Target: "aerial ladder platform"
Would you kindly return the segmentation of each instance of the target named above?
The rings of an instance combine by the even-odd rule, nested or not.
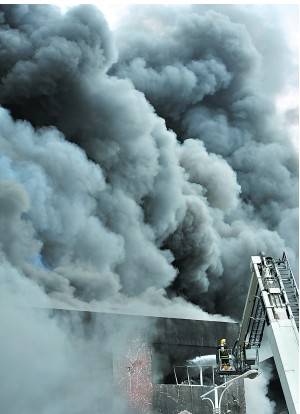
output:
[[[272,352],[286,402],[289,414],[299,414],[299,400],[298,391],[299,367],[299,295],[297,286],[286,255],[279,259],[267,257],[262,253],[258,256],[252,256],[250,265],[251,269],[251,279],[238,338],[230,355],[233,367],[232,372],[222,372],[223,375],[227,373],[237,374],[252,369],[258,365],[259,351],[263,339],[267,341]]]

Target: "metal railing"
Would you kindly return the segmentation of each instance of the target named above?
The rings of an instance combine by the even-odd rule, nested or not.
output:
[[[173,369],[176,385],[185,386],[212,386],[215,384],[216,374],[215,372],[216,368],[210,365],[205,366],[205,365],[201,366],[189,365],[183,365],[181,366],[174,366]],[[205,383],[207,378],[211,379]]]
[[[282,258],[277,260],[276,263],[277,271],[279,272],[286,294],[288,303],[298,329],[299,331],[299,293],[297,285],[286,254],[284,251]]]

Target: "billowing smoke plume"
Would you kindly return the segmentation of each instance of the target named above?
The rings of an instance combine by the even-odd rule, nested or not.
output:
[[[286,68],[294,74],[286,43],[273,14],[261,17],[254,9],[217,6],[161,7],[135,6],[113,36],[99,9],[91,6],[76,7],[65,13],[53,6],[6,5],[0,9],[0,207],[1,299],[5,309],[3,334],[11,341],[1,341],[2,374],[14,366],[19,369],[2,379],[1,402],[13,413],[41,412],[47,414],[97,412],[98,381],[91,383],[87,373],[94,372],[94,378],[105,378],[105,370],[93,372],[94,361],[88,357],[91,347],[97,347],[97,341],[82,342],[83,334],[62,329],[57,321],[29,310],[11,309],[10,304],[50,307],[54,304],[74,307],[114,305],[147,312],[173,310],[182,317],[208,317],[206,312],[240,318],[248,285],[249,256],[262,250],[277,257],[286,249],[292,264],[296,263],[297,239],[297,161],[287,126],[292,117],[283,118],[276,111],[274,100],[291,81]],[[84,380],[90,383],[82,405],[73,398]],[[63,399],[55,392],[68,380],[70,388],[63,407],[55,402]],[[46,407],[44,390],[57,397]],[[12,399],[22,387],[24,391],[12,409]],[[14,343],[16,360],[5,357]],[[36,383],[43,378],[36,388],[25,389],[26,381]],[[108,412],[124,413],[119,407],[108,406]],[[107,336],[107,348],[118,342]],[[15,326],[29,327],[16,335]],[[23,359],[18,355],[23,347],[26,352]],[[51,341],[44,340],[45,328]],[[73,365],[84,353],[85,359]],[[20,407],[23,395],[28,399]],[[44,367],[45,356],[51,361]],[[53,362],[58,354],[62,360]],[[34,367],[26,363],[35,360]],[[26,375],[32,371],[32,381]]]
[[[286,66],[292,67],[292,60],[274,12],[263,17],[248,8],[231,7],[191,6],[187,7],[136,7],[117,33],[119,60],[109,72],[125,78],[130,78],[137,89],[143,92],[158,114],[164,118],[168,127],[175,131],[180,145],[178,151],[180,165],[185,169],[186,181],[184,188],[186,210],[184,218],[163,245],[171,250],[175,257],[174,263],[179,272],[172,286],[172,291],[183,295],[198,304],[205,305],[209,311],[234,312],[241,307],[247,283],[248,257],[263,248],[271,255],[278,255],[282,249],[287,249],[293,263],[297,249],[297,157],[286,126],[275,109],[275,100],[285,87],[294,81],[295,71],[289,77],[287,69],[281,66],[277,78],[273,73],[280,52]],[[257,34],[258,21],[261,29]]]
[[[230,7],[213,10],[202,7],[135,7],[116,34],[115,42],[101,13],[95,7],[77,7],[64,14],[53,6],[2,6],[1,19],[1,87],[0,91],[1,115],[1,247],[6,261],[25,276],[32,279],[54,299],[70,303],[118,300],[122,297],[143,295],[159,302],[168,302],[167,296],[187,299],[212,313],[221,313],[239,317],[247,288],[249,256],[263,250],[276,256],[286,249],[295,263],[297,208],[297,165],[295,152],[271,101],[284,86],[282,77],[263,88],[271,54],[275,45],[271,43],[266,55],[261,48],[262,39],[270,39],[275,29],[262,21],[261,35],[254,35],[252,15]],[[283,38],[276,34],[281,49],[285,47]]]
[[[169,250],[160,249],[163,240],[174,232],[185,212],[185,202],[183,193],[184,175],[178,160],[175,134],[166,130],[163,120],[157,117],[143,95],[135,90],[130,83],[107,75],[106,70],[116,55],[108,28],[100,12],[92,7],[78,7],[64,15],[54,7],[7,6],[3,8],[2,51],[2,64],[0,101],[3,106],[10,109],[12,116],[2,109],[1,116],[1,157],[2,196],[6,201],[3,205],[3,250],[10,263],[35,280],[53,297],[68,301],[75,298],[89,302],[115,296],[119,292],[132,296],[143,293],[147,288],[156,289],[166,288],[176,276],[176,269],[172,266],[173,256]]]

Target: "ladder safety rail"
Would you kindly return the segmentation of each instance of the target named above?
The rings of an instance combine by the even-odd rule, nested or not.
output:
[[[276,269],[281,281],[283,289],[284,294],[287,302],[289,306],[289,312],[293,317],[295,321],[298,331],[299,329],[299,293],[297,285],[292,271],[290,267],[288,259],[286,254],[284,251],[282,258],[276,261]]]

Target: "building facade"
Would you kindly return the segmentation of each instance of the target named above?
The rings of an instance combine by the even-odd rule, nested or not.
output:
[[[129,412],[136,414],[178,414],[182,412],[194,414],[206,414],[212,413],[212,407],[208,400],[204,401],[199,397],[213,388],[213,383],[220,384],[224,380],[218,376],[214,367],[209,365],[200,367],[190,361],[196,357],[215,354],[217,343],[220,338],[226,338],[228,343],[233,346],[238,334],[239,326],[235,323],[154,317],[107,313],[93,312],[77,312],[84,324],[89,335],[97,335],[99,339],[99,345],[97,351],[101,357],[105,354],[105,378],[113,384],[115,395],[121,395],[123,399],[127,401]],[[224,413],[245,414],[245,398],[243,381],[238,381],[223,394],[222,405]],[[77,311],[58,311],[66,313]],[[108,345],[107,338],[112,338]]]

